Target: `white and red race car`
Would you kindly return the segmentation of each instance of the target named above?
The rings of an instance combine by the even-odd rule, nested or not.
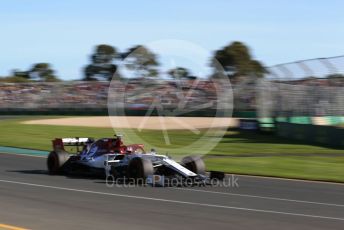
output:
[[[193,182],[204,182],[209,178],[205,176],[205,165],[202,159],[196,156],[190,156],[183,158],[179,164],[167,156],[157,154],[153,149],[149,152],[145,151],[142,144],[123,145],[121,136],[117,136],[110,138],[103,138],[96,140],[89,138],[57,138],[53,141],[53,150],[49,155],[47,159],[47,166],[50,174],[88,173],[92,175],[103,175],[110,176],[114,178],[125,178],[137,180],[141,179],[155,183],[164,184],[172,179],[182,181],[186,179]],[[65,146],[75,146],[77,151],[73,154],[65,150]]]

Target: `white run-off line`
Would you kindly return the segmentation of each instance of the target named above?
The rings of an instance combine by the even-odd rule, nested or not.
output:
[[[185,191],[198,192],[216,194],[230,196],[237,196],[241,197],[254,198],[279,201],[291,202],[309,204],[320,205],[338,207],[343,207],[344,209],[344,204],[339,204],[327,203],[319,202],[307,201],[291,199],[282,198],[272,197],[261,196],[245,194],[232,193],[228,192],[223,192],[211,191],[195,189],[183,188],[171,188],[169,189],[173,189]]]
[[[129,195],[113,193],[100,192],[96,191],[76,189],[64,187],[60,187],[38,184],[28,183],[24,182],[4,180],[0,180],[0,182],[5,183],[22,185],[36,187],[52,189],[59,190],[67,191],[84,193],[101,195],[119,197],[136,199],[154,201],[169,203],[179,204],[190,205],[205,207],[217,208],[222,209],[227,209],[245,211],[264,213],[276,214],[293,216],[302,217],[314,218],[331,220],[344,221],[344,218],[331,217],[325,216],[311,215],[298,213],[284,212],[270,210],[256,209],[246,208],[231,206],[227,206],[211,204],[193,202],[183,201],[164,199],[149,197]]]
[[[199,192],[217,194],[231,196],[238,196],[243,197],[254,198],[272,200],[290,202],[301,203],[319,205],[329,206],[338,207],[344,207],[344,204],[338,204],[319,202],[307,201],[291,199],[273,197],[259,196],[255,195],[243,194],[224,192],[211,191],[195,189],[177,188],[171,188],[169,189],[174,189]],[[34,155],[25,154],[5,153],[0,153],[1,154],[6,154],[23,156],[34,157],[43,158],[47,158],[46,156]],[[336,184],[337,186],[337,183],[326,182],[312,181],[303,181],[301,182],[314,183],[325,183]],[[299,180],[281,178],[268,178],[266,179],[281,180],[288,180],[301,181]],[[251,177],[263,178],[265,177],[255,176],[248,176]]]

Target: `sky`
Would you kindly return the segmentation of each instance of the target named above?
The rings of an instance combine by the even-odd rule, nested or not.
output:
[[[124,1],[104,0],[91,1],[85,0],[61,0],[57,1],[35,0],[1,0],[0,5],[0,76],[6,76],[14,69],[27,70],[32,63],[43,62],[51,63],[60,78],[67,80],[82,78],[82,68],[89,63],[89,56],[96,44],[109,44],[114,46],[120,51],[124,51],[131,46],[139,44],[149,44],[153,42],[168,39],[182,40],[202,48],[211,56],[213,51],[222,47],[234,41],[241,41],[247,44],[251,49],[252,55],[266,66],[311,58],[335,56],[344,54],[344,0],[331,0],[327,1],[319,0],[215,0],[211,1],[201,0],[175,0],[171,1],[153,0],[128,0]],[[206,66],[209,61],[208,57],[196,61]]]

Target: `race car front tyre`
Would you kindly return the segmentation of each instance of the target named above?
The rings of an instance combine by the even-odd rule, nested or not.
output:
[[[186,156],[188,157],[184,157],[181,162],[181,165],[193,172],[197,174],[201,174],[204,175],[205,173],[205,166],[204,162],[200,157],[196,156]]]
[[[52,151],[48,156],[47,161],[47,165],[49,174],[53,175],[62,173],[63,171],[63,167],[70,157],[72,155],[64,151],[57,151],[59,152]]]
[[[141,158],[140,157],[136,157],[130,160],[127,171],[128,178],[133,179],[138,183],[145,183],[146,178],[150,175],[153,175],[154,171],[152,162],[150,160]]]

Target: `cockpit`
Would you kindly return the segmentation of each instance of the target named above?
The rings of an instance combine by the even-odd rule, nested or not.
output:
[[[93,143],[87,148],[90,150],[88,150],[86,155],[89,157],[96,157],[109,153],[120,153],[124,154],[126,151],[126,146],[124,146],[122,141],[121,138],[117,137],[115,138],[108,138],[100,139]]]

